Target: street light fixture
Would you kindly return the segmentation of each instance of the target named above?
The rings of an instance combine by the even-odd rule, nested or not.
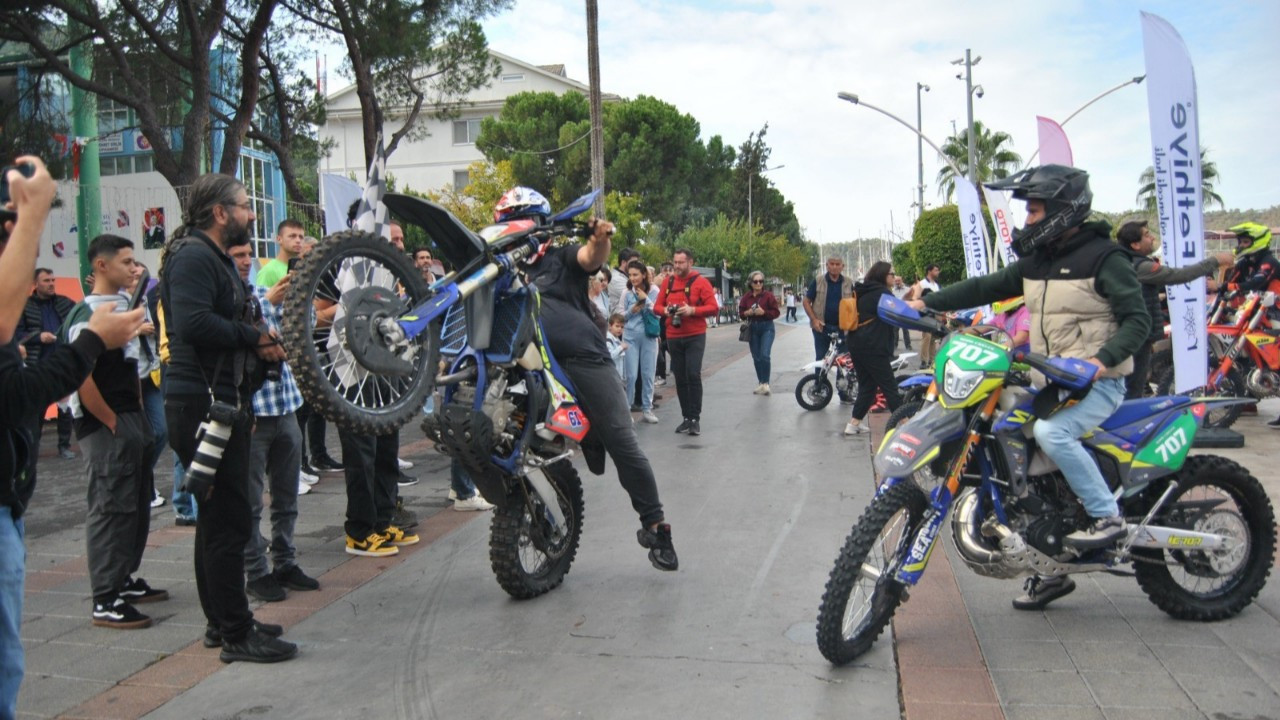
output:
[[[944,154],[940,148],[930,139],[906,121],[892,113],[862,100],[857,94],[841,91],[836,95],[840,99],[861,106],[880,113],[894,120],[915,134],[926,143],[952,168],[954,173],[959,177],[964,176],[949,157]]]
[[[976,149],[974,133],[973,104],[973,96],[975,92],[975,87],[972,82],[972,67],[981,61],[981,56],[971,57],[971,49],[966,49],[964,57],[950,62],[954,65],[964,65],[964,72],[956,75],[958,79],[963,78],[966,84],[966,99],[968,118],[967,132],[968,136],[968,153],[969,175],[970,180],[976,188],[978,181],[976,158]],[[978,96],[982,97],[983,93],[980,85],[976,88]]]
[[[748,175],[748,215],[749,237],[754,238],[753,214],[752,207],[753,203],[752,199],[753,191],[752,184],[753,177],[757,173],[753,172]],[[765,173],[786,167],[784,163],[776,166],[761,168],[758,173],[762,175]]]
[[[919,136],[922,129],[921,92],[930,92],[930,87],[917,81],[917,122],[916,129],[917,133],[918,159],[918,194],[917,201],[921,213],[924,208],[923,193],[924,188],[923,177],[923,166],[922,141]]]
[[[1145,75],[1140,75],[1125,81],[1101,93],[1090,100],[1073,112],[1064,120],[1059,125],[1064,126],[1072,119],[1078,115],[1084,110],[1096,102],[1109,95],[1131,84],[1136,85],[1141,84],[1145,79]],[[1039,147],[1030,157],[1024,169],[1031,166],[1039,151]]]

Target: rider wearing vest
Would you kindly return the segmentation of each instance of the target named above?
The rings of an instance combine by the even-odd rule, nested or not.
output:
[[[1147,226],[1147,221],[1131,221],[1124,224],[1117,233],[1117,242],[1132,264],[1141,286],[1144,304],[1151,319],[1151,326],[1147,339],[1134,355],[1134,370],[1127,378],[1126,399],[1135,399],[1143,397],[1147,388],[1152,344],[1164,337],[1164,324],[1160,296],[1165,286],[1183,284],[1200,277],[1211,277],[1221,268],[1231,267],[1233,261],[1231,253],[1219,253],[1196,264],[1181,268],[1164,266],[1151,256],[1155,249],[1156,239]]]
[[[1110,238],[1110,227],[1104,222],[1088,222],[1092,196],[1085,171],[1055,164],[1028,169],[988,186],[996,190],[1012,190],[1014,198],[1027,201],[1027,225],[1013,232],[1013,243],[1020,260],[991,275],[968,279],[912,303],[938,310],[969,308],[1022,294],[1031,314],[1030,349],[1039,354],[1083,359],[1097,366],[1094,385],[1079,402],[1036,421],[1032,430],[1040,448],[1056,463],[1091,519],[1087,526],[1065,536],[1064,544],[1082,550],[1108,547],[1126,536],[1126,524],[1102,474],[1079,440],[1117,410],[1125,395],[1124,376],[1133,371],[1132,355],[1148,337],[1150,322],[1132,264]],[[1065,578],[1030,578],[1027,595],[1014,601],[1021,610],[1039,607],[1071,591],[1075,585]],[[1036,386],[1044,386],[1045,378],[1036,372]]]

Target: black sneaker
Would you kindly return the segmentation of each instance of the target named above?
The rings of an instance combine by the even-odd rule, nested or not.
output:
[[[1110,516],[1099,518],[1093,518],[1089,526],[1083,529],[1068,534],[1063,540],[1064,544],[1074,548],[1087,550],[1108,547],[1126,536],[1127,528],[1124,518],[1119,516]]]
[[[1055,600],[1073,592],[1077,585],[1069,576],[1042,576],[1036,575],[1027,579],[1024,585],[1025,593],[1012,601],[1013,608],[1021,610],[1038,610],[1042,609]]]
[[[278,582],[282,585],[292,590],[301,591],[311,591],[318,590],[320,586],[319,582],[315,579],[310,577],[297,565],[293,565],[283,571],[276,571],[275,576]]]
[[[167,590],[151,588],[146,581],[140,578],[128,580],[118,594],[122,598],[128,602],[136,604],[162,601],[170,599]]]
[[[696,419],[692,419],[687,422],[689,422],[689,426],[687,432],[691,436],[696,436],[700,435],[700,421]]]
[[[638,405],[634,405],[634,404],[630,406],[630,412],[633,413],[637,413],[642,411],[642,408]]]
[[[403,529],[410,529],[418,525],[418,519],[416,513],[404,507],[403,498],[397,498],[396,503],[396,507],[390,524]]]
[[[269,573],[261,577],[247,582],[246,587],[247,594],[256,599],[268,602],[279,602],[286,599],[286,592],[274,574]]]
[[[175,525],[181,527],[193,527],[197,525],[197,520],[195,517],[181,516],[177,516],[175,520]]]
[[[655,568],[665,571],[674,571],[678,569],[678,558],[673,546],[670,525],[666,523],[659,523],[654,531],[646,527],[637,531],[637,540],[642,547],[649,548],[648,557]]]
[[[415,485],[419,482],[419,478],[408,475],[401,470],[398,475],[397,483],[399,487],[407,487]]]
[[[1277,417],[1276,419],[1265,424],[1268,428],[1280,430],[1280,417]]]
[[[681,424],[675,428],[675,433],[688,433],[690,429],[692,421],[686,417]]]
[[[226,664],[237,661],[260,663],[272,663],[288,660],[297,655],[297,645],[259,631],[256,627],[252,627],[244,637],[235,641],[224,639],[219,659]]]
[[[221,647],[223,643],[220,630],[211,626],[207,626],[203,639],[203,645],[207,648],[214,648]],[[260,634],[272,637],[280,637],[283,633],[283,627],[277,624],[263,623],[253,620],[253,626]]]
[[[312,459],[312,467],[321,470],[341,470],[345,468],[342,464],[326,454],[317,456]]]
[[[94,626],[122,629],[138,629],[150,627],[152,623],[152,619],[136,610],[132,605],[118,596],[111,596],[100,601],[95,601],[92,613],[92,622]]]

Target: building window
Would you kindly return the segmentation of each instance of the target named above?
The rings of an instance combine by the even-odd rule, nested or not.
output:
[[[276,257],[278,249],[274,240],[260,239],[254,240],[254,247],[255,257],[259,259],[272,259]]]
[[[264,228],[275,228],[275,207],[269,192],[268,167],[265,161],[246,154],[240,157],[240,180],[244,185],[254,213],[256,217],[250,232],[251,237],[255,239],[274,237],[274,233],[268,232]]]
[[[98,101],[98,131],[100,135],[106,136],[123,130],[132,126],[131,113],[129,108],[110,99],[99,96]]]
[[[153,171],[154,169],[154,163],[153,156],[149,154],[144,155],[138,155],[133,158],[134,163],[133,172],[139,173]]]
[[[453,122],[453,141],[454,145],[474,144],[479,134],[481,120],[480,118],[465,120],[458,120]]]
[[[453,170],[453,187],[455,191],[462,192],[469,183],[469,171],[464,169],[465,170]]]
[[[520,73],[515,73],[513,74],[505,74],[501,76],[500,81],[504,83],[523,82],[525,78],[524,74]]]

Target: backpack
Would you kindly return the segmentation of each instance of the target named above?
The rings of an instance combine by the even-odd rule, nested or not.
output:
[[[857,306],[858,298],[856,290],[851,297],[842,299],[839,305],[839,325],[840,329],[847,332],[855,330],[865,326],[876,318],[870,318],[864,321],[860,321],[858,308]]]

